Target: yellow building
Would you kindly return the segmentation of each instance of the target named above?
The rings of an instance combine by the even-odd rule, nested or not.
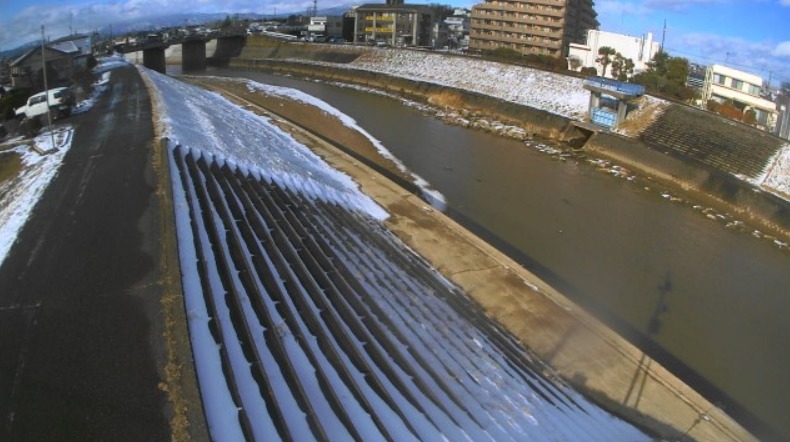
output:
[[[433,20],[431,8],[426,5],[410,5],[404,4],[403,0],[387,0],[385,4],[366,4],[356,7],[354,11],[354,43],[373,43],[397,46],[429,46],[431,42],[431,28]]]
[[[487,0],[473,7],[470,40],[470,50],[492,50],[498,48],[509,48],[524,54],[540,54],[555,57],[567,56],[569,43],[584,43],[587,30],[598,28],[597,15],[593,8],[593,0]]]

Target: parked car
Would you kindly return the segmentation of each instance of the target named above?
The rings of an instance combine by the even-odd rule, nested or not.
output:
[[[49,104],[49,109],[55,119],[62,117],[66,117],[70,115],[75,100],[73,94],[65,87],[59,87],[35,94],[28,98],[26,105],[15,110],[17,117],[24,118],[33,118],[47,113],[47,104]]]

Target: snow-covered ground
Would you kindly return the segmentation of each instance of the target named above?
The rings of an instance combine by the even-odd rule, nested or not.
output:
[[[0,266],[5,259],[19,233],[52,179],[56,176],[64,157],[71,146],[74,128],[67,124],[54,126],[52,132],[45,130],[28,143],[16,147],[13,151],[22,157],[22,170],[18,176],[0,185]],[[73,114],[83,113],[90,110],[99,96],[106,88],[112,69],[129,64],[120,57],[99,58],[95,73],[100,74],[92,94],[89,98],[77,104],[74,109]],[[32,150],[33,145],[40,152],[50,152],[43,156]]]
[[[369,49],[351,63],[345,64],[318,63],[332,66],[336,69],[351,68],[372,71],[409,79],[453,87],[488,95],[539,109],[570,118],[581,119],[586,113],[589,102],[589,92],[582,88],[582,79],[578,78],[554,74],[530,68],[499,63],[468,57],[449,57],[445,55],[419,51],[383,49]],[[293,60],[305,63],[304,60]]]
[[[301,59],[292,61],[330,66],[334,69],[353,68],[468,90],[539,109],[572,119],[581,120],[585,118],[589,103],[589,92],[582,87],[583,79],[520,66],[516,66],[468,57],[451,57],[441,53],[383,48],[366,48],[360,57],[348,64],[343,64],[309,61]],[[764,190],[790,201],[790,149],[785,148],[777,156],[776,161],[769,165],[764,176],[748,181]],[[644,108],[661,109],[669,104],[664,100],[650,96],[644,96]],[[626,136],[628,131],[618,131]]]
[[[780,150],[772,161],[768,165],[764,174],[753,181],[754,184],[763,189],[790,201],[790,144],[787,144]]]
[[[64,156],[71,146],[73,129],[70,125],[53,127],[52,132],[44,131],[28,144],[20,145],[11,151],[20,156],[22,161],[22,170],[18,176],[0,185],[0,266],[5,259],[23,226],[32,212],[37,202],[48,186],[60,167]],[[41,152],[52,152],[46,155],[41,155],[35,152],[30,146],[34,143]]]
[[[269,121],[217,95],[142,68],[154,88],[160,119],[172,144],[169,150],[180,261],[191,339],[210,432],[214,440],[312,440],[326,438],[334,440],[650,440],[634,427],[609,415],[561,383],[543,376],[546,367],[535,361],[507,335],[487,320],[463,295],[392,236],[382,225],[383,210],[358,191],[354,184]]]
[[[307,192],[317,198],[368,212],[372,216],[382,219],[387,216],[385,211],[360,191],[351,178],[328,166],[324,161],[305,146],[295,141],[291,135],[280,129],[268,119],[232,103],[220,95],[185,83],[144,68],[140,68],[144,75],[149,77],[157,93],[159,106],[158,113],[161,117],[166,136],[172,141],[257,170],[265,178],[291,190]]]
[[[249,91],[259,91],[268,95],[286,98],[313,106],[334,117],[346,126],[356,131],[366,137],[382,156],[390,160],[404,173],[411,176],[414,184],[420,188],[424,196],[435,207],[441,210],[446,207],[446,201],[443,195],[431,187],[427,181],[411,171],[377,139],[359,125],[355,120],[324,101],[296,89],[278,86],[268,85],[246,79],[235,79],[220,77],[215,77],[216,80],[231,81],[245,83]]]

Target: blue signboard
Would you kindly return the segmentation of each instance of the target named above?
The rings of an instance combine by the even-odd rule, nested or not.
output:
[[[586,85],[601,90],[606,90],[632,96],[640,96],[645,94],[645,88],[641,85],[618,81],[602,77],[587,77],[584,81]]]
[[[604,108],[593,108],[591,111],[591,118],[592,122],[598,125],[610,128],[615,126],[617,121],[617,114],[614,112]]]

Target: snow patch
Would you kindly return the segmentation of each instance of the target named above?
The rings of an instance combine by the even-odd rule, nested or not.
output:
[[[0,266],[6,258],[24,224],[26,223],[41,196],[57,173],[61,165],[66,152],[70,149],[73,136],[73,128],[69,126],[54,127],[51,132],[43,132],[33,141],[41,151],[53,152],[47,155],[41,155],[32,150],[31,145],[23,145],[13,149],[13,153],[20,154],[23,167],[19,175],[0,185]]]
[[[772,160],[768,162],[768,166],[760,176],[751,181],[754,184],[787,200],[790,200],[790,143],[780,149]]]
[[[370,198],[362,193],[350,177],[334,169],[301,143],[275,125],[271,121],[229,101],[217,93],[207,91],[144,68],[139,67],[140,71],[149,78],[158,96],[160,121],[165,129],[165,136],[183,146],[202,151],[215,157],[219,161],[229,160],[233,163],[245,164],[252,170],[257,168],[260,176],[290,190],[308,195],[307,188],[318,194],[319,199],[341,205],[347,208],[362,211],[379,220],[387,219],[388,214]]]
[[[268,85],[249,80],[236,80],[245,83],[251,92],[259,91],[269,95],[281,97],[296,101],[315,107],[336,118],[347,127],[352,129],[366,137],[381,155],[391,161],[402,172],[412,177],[413,183],[421,189],[424,197],[436,207],[443,210],[446,206],[446,198],[437,190],[432,188],[429,182],[411,171],[388,149],[382,143],[363,128],[351,117],[322,100],[296,89],[278,86]]]

